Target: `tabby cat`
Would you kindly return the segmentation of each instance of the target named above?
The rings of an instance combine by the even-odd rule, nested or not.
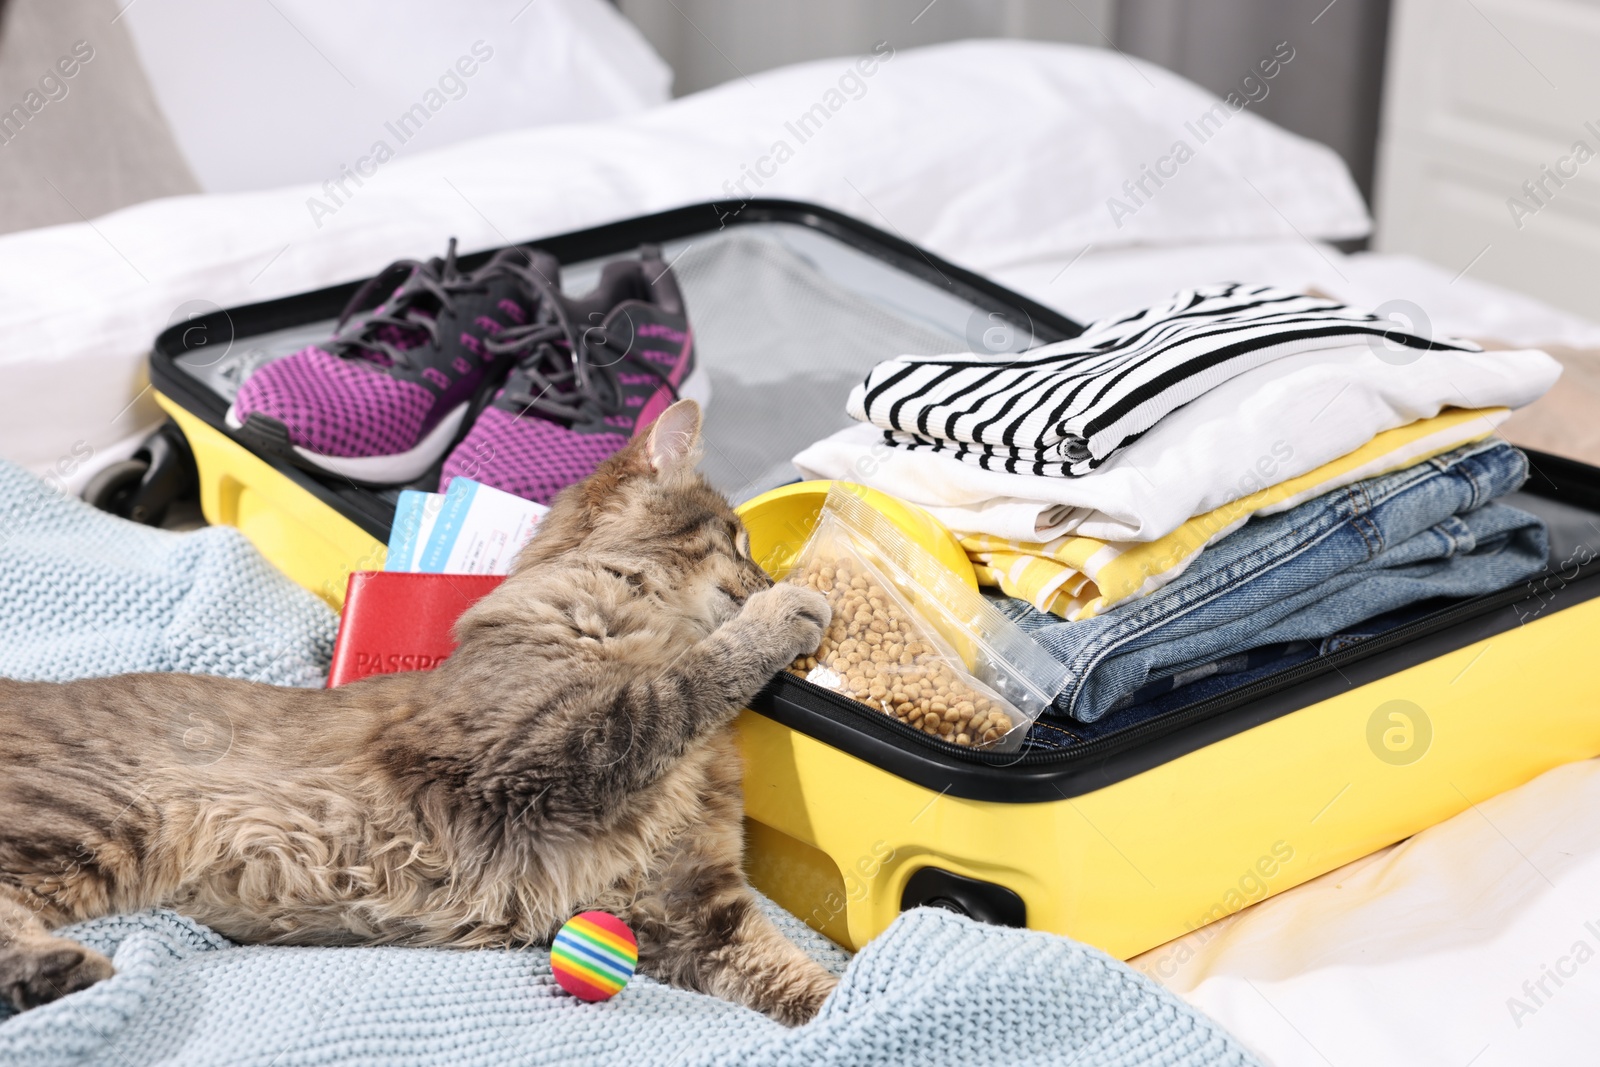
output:
[[[68,922],[159,905],[171,907],[241,942],[304,945],[513,946],[548,942],[564,921],[585,908],[614,912],[638,934],[641,973],[749,1006],[791,1026],[812,1018],[837,981],[780,934],[759,909],[742,875],[741,764],[729,726],[737,711],[795,656],[816,649],[830,612],[819,593],[770,581],[750,557],[748,535],[724,498],[696,473],[701,411],[687,399],[670,407],[651,429],[558,498],[502,586],[468,610],[457,625],[458,650],[435,671],[379,676],[331,690],[292,689],[214,677],[146,673],[54,684],[0,680],[0,992],[23,1010],[91,985],[114,972],[107,958],[50,932]],[[194,721],[226,723],[226,746],[193,748]]]

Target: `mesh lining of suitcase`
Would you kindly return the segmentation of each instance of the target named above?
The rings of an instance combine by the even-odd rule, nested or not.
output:
[[[845,411],[845,399],[873,365],[892,354],[935,354],[961,349],[965,340],[943,323],[916,320],[851,292],[828,277],[776,233],[752,233],[734,230],[691,244],[673,260],[694,323],[698,357],[712,378],[712,400],[706,411],[704,473],[737,504],[797,478],[789,459],[811,443],[853,423]]]
[[[968,333],[988,325],[985,311],[813,231],[783,223],[744,224],[718,233],[665,243],[662,250],[682,286],[696,338],[697,359],[712,381],[712,397],[706,412],[704,473],[737,504],[797,478],[789,459],[809,444],[851,424],[844,405],[849,391],[877,361],[903,354],[935,354],[969,348]],[[176,364],[229,403],[245,379],[264,364],[327,336],[334,322],[327,319],[255,336],[219,358],[201,348],[177,357]],[[562,267],[563,290],[579,296],[592,286],[606,257]],[[1034,343],[1031,328],[1007,332],[995,350],[1019,350]],[[398,488],[377,493],[392,502]],[[431,473],[413,487],[430,488]]]

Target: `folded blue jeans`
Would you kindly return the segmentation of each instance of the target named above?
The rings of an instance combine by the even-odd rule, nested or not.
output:
[[[1106,736],[1278,675],[1289,669],[1359,643],[1415,621],[1454,602],[1448,599],[1430,599],[1373,617],[1316,641],[1299,640],[1259,646],[1164,678],[1155,679],[1118,702],[1104,716],[1094,722],[1066,721],[1051,712],[1037,720],[1029,732],[1029,741],[1035,746],[1061,749]]]
[[[1546,565],[1548,536],[1540,519],[1492,500],[1518,488],[1527,476],[1526,456],[1501,442],[1477,442],[1403,470],[1352,484],[1277,515],[1257,517],[1201,554],[1178,579],[1150,596],[1083,622],[1065,622],[1010,597],[998,600],[1000,608],[1072,671],[1055,700],[1055,712],[1089,723],[1099,718],[1128,695],[1148,683],[1264,645],[1326,638],[1371,617],[1434,597],[1468,597],[1499,590],[1538,575]]]

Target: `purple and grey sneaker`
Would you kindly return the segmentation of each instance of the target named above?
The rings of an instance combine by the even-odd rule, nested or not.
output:
[[[502,381],[514,361],[490,345],[495,337],[535,322],[546,284],[541,277],[558,278],[556,260],[542,253],[508,248],[470,275],[457,271],[453,238],[445,257],[427,261],[404,260],[391,265],[355,293],[328,343],[308,347],[267,364],[247,379],[227,413],[227,425],[256,451],[280,456],[309,469],[336,474],[369,485],[396,485],[416,480],[434,466],[456,438],[468,412]],[[368,313],[362,314],[385,291],[391,295]]]
[[[505,384],[445,461],[439,488],[443,492],[454,477],[466,477],[546,505],[562,488],[584,479],[681,396],[708,402],[710,385],[704,372],[697,373],[692,334],[680,289],[657,248],[645,246],[639,258],[608,262],[593,293],[575,300],[546,285],[537,320],[496,337],[489,347],[518,359]]]

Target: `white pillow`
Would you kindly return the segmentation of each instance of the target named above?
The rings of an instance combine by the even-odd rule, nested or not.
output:
[[[156,333],[197,301],[227,308],[369,275],[395,257],[437,254],[453,234],[466,252],[706,200],[755,195],[811,200],[841,210],[982,271],[1031,259],[1068,257],[1084,245],[1254,236],[1336,238],[1363,234],[1369,221],[1353,184],[1334,153],[1247,114],[1235,115],[1133,219],[1116,228],[1104,200],[1214,98],[1173,75],[1103,50],[1023,42],[984,41],[813,62],[738,80],[648,111],[603,122],[547,126],[490,136],[392,160],[335,204],[321,184],[153,201],[81,224],[0,236],[0,455],[44,469],[82,440],[100,458],[158,416],[144,390],[143,357]]]
[[[852,75],[849,59],[819,61],[776,70],[688,97],[647,120],[701,142],[724,144],[724,181],[759,195],[795,196],[829,203],[982,270],[1095,247],[1280,237],[1334,240],[1365,236],[1372,221],[1345,165],[1333,150],[1231,106],[1171,72],[1107,49],[1018,41],[967,41],[904,52],[881,64],[855,94],[837,92]],[[775,160],[780,143],[794,152],[768,180],[752,175],[762,156]],[[821,102],[833,115],[816,130],[798,128],[797,119]],[[1192,149],[1187,162],[1162,164],[1181,140]],[[1158,188],[1143,169],[1160,165],[1175,173]],[[1123,184],[1143,180],[1150,195],[1134,198]],[[717,129],[733,113],[740,119],[732,128]],[[1111,209],[1113,197],[1131,210]]]
[[[143,0],[122,10],[161,109],[202,188],[210,193],[266,188],[297,182],[337,181],[365,159],[369,178],[383,168],[374,160],[379,142],[397,157],[508,129],[615,117],[666,102],[672,73],[632,24],[604,0],[339,0],[274,0],[270,3],[220,4],[207,0]]]

